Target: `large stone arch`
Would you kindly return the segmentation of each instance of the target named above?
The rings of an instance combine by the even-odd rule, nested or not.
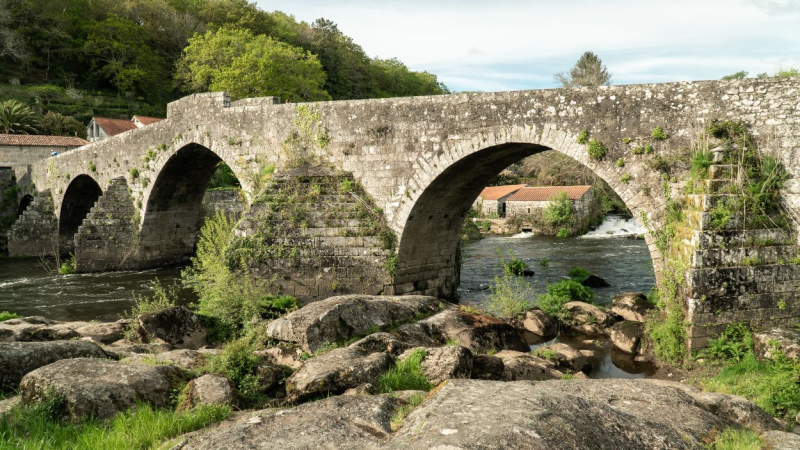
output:
[[[64,192],[60,205],[58,217],[59,252],[63,254],[75,251],[75,235],[92,208],[103,193],[103,191],[97,181],[89,175],[82,174],[73,178]]]
[[[431,295],[452,296],[459,281],[457,250],[460,231],[468,211],[484,187],[505,168],[526,157],[542,152],[559,150],[542,144],[509,141],[485,147],[472,147],[431,176],[429,170],[424,183],[408,205],[404,223],[395,225],[399,230],[398,265],[394,283],[396,292],[425,293]],[[612,187],[639,221],[642,213],[646,215],[650,212],[640,201],[631,201],[640,194],[627,189],[627,185],[608,175],[616,171],[606,169],[607,162],[597,162],[578,156],[585,153],[585,145],[578,144],[574,141],[561,140],[569,150],[561,152],[591,169]],[[658,275],[658,263],[661,259],[659,251],[650,241],[650,236],[645,236]]]
[[[138,267],[149,267],[184,262],[193,254],[202,202],[209,183],[220,162],[228,164],[241,183],[245,180],[244,174],[233,161],[229,162],[217,153],[206,146],[191,142],[183,146],[169,156],[159,168],[152,184],[145,193],[140,209],[142,213],[139,237]]]

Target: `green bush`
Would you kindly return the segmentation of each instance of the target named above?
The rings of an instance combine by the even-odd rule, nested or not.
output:
[[[573,279],[565,279],[547,286],[547,293],[539,295],[535,302],[535,306],[548,314],[561,318],[563,320],[568,319],[566,312],[563,309],[564,304],[573,301],[579,301],[587,303],[592,303],[594,296],[593,291],[579,282]]]
[[[59,273],[63,275],[71,274],[75,272],[76,268],[75,258],[74,254],[70,254],[70,257],[62,263],[59,269]]]
[[[680,305],[674,304],[669,304],[662,312],[662,314],[654,314],[646,325],[646,334],[653,343],[654,352],[658,358],[672,364],[676,364],[683,360],[686,355],[686,343],[687,335],[683,312]]]
[[[529,299],[532,292],[531,284],[516,276],[507,273],[500,277],[495,277],[494,282],[490,288],[490,298],[481,306],[485,311],[500,318],[510,319],[521,314],[532,307],[532,303]]]
[[[713,339],[708,342],[708,347],[700,352],[701,356],[718,360],[728,360],[741,361],[752,348],[754,344],[752,334],[746,325],[742,324],[733,324],[728,326],[724,332],[716,339]]]
[[[529,266],[525,262],[518,258],[514,255],[513,251],[509,251],[509,256],[512,258],[508,261],[501,257],[501,261],[503,265],[505,274],[510,275],[522,276],[525,270],[529,269]]]
[[[616,164],[620,168],[625,166],[625,163],[623,159],[622,158],[618,158],[620,159],[617,159]]]
[[[587,130],[583,129],[584,130],[581,130],[576,140],[577,143],[583,145],[588,143],[589,137],[588,139],[589,134]]]
[[[590,272],[584,268],[577,266],[568,271],[568,276],[576,281],[581,282],[590,276]]]
[[[667,133],[665,133],[661,127],[657,127],[652,130],[651,135],[652,139],[657,141],[666,140],[668,137]]]
[[[15,313],[14,313],[7,311],[0,311],[0,322],[18,318],[19,316]]]
[[[693,178],[700,180],[708,178],[708,169],[713,163],[713,154],[709,151],[700,150],[695,152],[692,158],[690,171]]]
[[[563,227],[559,229],[556,234],[556,237],[561,238],[563,238],[570,237],[571,233],[567,228],[563,228]]]
[[[607,149],[601,142],[593,138],[589,140],[589,144],[587,150],[588,155],[596,160],[602,160],[607,153]]]
[[[261,382],[256,372],[258,368],[263,362],[263,358],[253,353],[260,347],[254,336],[248,336],[232,341],[225,345],[220,353],[209,357],[202,371],[226,376],[231,382],[235,388],[238,396],[248,405],[262,403],[267,399]]]
[[[228,406],[214,405],[205,405],[180,413],[169,410],[153,409],[150,405],[143,404],[118,414],[106,421],[90,419],[78,425],[54,419],[53,405],[48,402],[43,402],[29,407],[17,406],[0,419],[0,448],[10,449],[87,450],[118,450],[154,448],[168,439],[205,427],[228,417],[231,411]]]
[[[422,370],[421,364],[427,355],[426,350],[418,349],[411,352],[404,360],[398,361],[397,365],[379,377],[377,382],[379,391],[383,393],[405,390],[429,390],[433,387]]]
[[[562,191],[551,196],[547,205],[543,210],[543,218],[548,225],[554,227],[571,227],[575,221],[575,216],[572,210],[572,202],[567,193]]]

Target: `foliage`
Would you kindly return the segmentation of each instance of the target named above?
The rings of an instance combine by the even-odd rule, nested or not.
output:
[[[589,139],[589,134],[587,130],[586,129],[582,129],[579,134],[576,140],[577,143],[583,145],[587,144]]]
[[[15,319],[19,317],[16,313],[14,313],[7,311],[0,311],[0,322],[6,321],[11,319]]]
[[[38,122],[34,113],[29,107],[16,100],[8,100],[0,104],[0,133],[7,134],[38,134]]]
[[[575,87],[595,87],[611,84],[611,75],[603,64],[600,58],[591,51],[586,51],[579,59],[573,67],[568,73],[562,72],[555,74],[556,81],[566,88]]]
[[[553,361],[557,360],[559,353],[549,348],[543,347],[539,347],[532,352],[532,355],[546,360]]]
[[[590,276],[590,272],[584,268],[579,266],[571,268],[568,272],[568,276],[573,279],[577,281],[581,282]]]
[[[235,387],[237,395],[247,404],[255,405],[266,400],[265,392],[257,372],[258,367],[263,363],[263,358],[253,352],[259,350],[258,333],[251,333],[250,335],[232,341],[226,344],[218,354],[209,356],[202,371],[226,376]]]
[[[134,294],[134,305],[131,310],[127,313],[127,317],[131,318],[135,318],[141,315],[176,306],[176,302],[178,297],[179,287],[177,284],[166,286],[162,285],[160,281],[156,278],[153,284],[153,292],[148,296]]]
[[[570,227],[575,224],[575,216],[572,210],[572,201],[566,192],[562,191],[551,196],[547,205],[543,210],[542,214],[544,219],[547,224],[553,227],[567,226]]]
[[[754,344],[752,334],[746,325],[740,323],[729,325],[718,338],[709,340],[708,347],[700,352],[700,356],[718,360],[728,360],[741,361],[747,353],[752,349]]]
[[[217,164],[217,168],[209,182],[208,189],[229,188],[236,188],[240,187],[240,183],[233,171],[228,165],[221,161]]]
[[[628,184],[632,178],[630,174],[624,174],[620,179],[621,182],[625,184]]]
[[[790,77],[796,77],[800,76],[800,70],[796,69],[789,69],[785,70],[781,70],[779,71],[774,75],[777,77],[781,77],[785,78]]]
[[[506,273],[501,277],[495,277],[494,281],[490,289],[490,297],[481,307],[491,314],[501,318],[508,319],[515,317],[532,307],[531,302],[527,299],[530,297],[532,289],[530,284],[523,279],[516,276]]]
[[[680,362],[686,354],[686,341],[687,337],[686,326],[683,311],[680,305],[673,302],[669,302],[662,311],[662,315],[654,314],[646,324],[646,333],[648,338],[653,342],[655,355],[662,360],[674,364]]]
[[[594,138],[589,140],[587,151],[590,157],[596,160],[602,160],[607,152],[607,148],[598,140]]]
[[[71,274],[75,272],[76,268],[75,258],[74,254],[70,254],[70,257],[62,263],[59,269],[59,273],[63,275]]]
[[[503,257],[501,252],[500,254],[500,258],[506,275],[511,275],[522,276],[525,270],[529,269],[529,266],[524,261],[520,259],[515,256],[512,250],[509,250],[509,254],[510,260],[506,261]]]
[[[153,409],[150,405],[142,404],[129,410],[119,413],[107,421],[90,419],[78,425],[53,419],[53,403],[43,402],[28,407],[18,406],[0,419],[0,447],[24,450],[42,449],[57,450],[90,450],[103,449],[110,450],[145,449],[152,448],[166,440],[220,421],[226,418],[231,412],[229,406],[213,405],[202,405],[184,412]]]
[[[395,409],[392,415],[391,422],[391,427],[392,431],[397,431],[401,426],[406,416],[411,412],[420,404],[421,404],[425,397],[421,394],[417,394],[408,399],[407,403]]]
[[[761,438],[757,432],[749,429],[726,428],[723,432],[719,434],[715,437],[713,442],[704,446],[705,450],[762,450],[767,448],[765,441]]]
[[[746,71],[741,71],[728,75],[722,77],[722,80],[739,80],[747,78],[748,72]]]
[[[404,390],[429,390],[433,387],[426,377],[422,369],[421,364],[427,355],[426,351],[422,349],[415,349],[406,358],[397,362],[396,366],[392,368],[377,379],[377,386],[380,392],[385,393]]]
[[[660,127],[656,127],[652,130],[651,134],[651,138],[654,140],[659,141],[668,139],[668,134]]]
[[[625,163],[623,159],[622,158],[618,158],[616,162],[617,167],[619,167],[621,168],[625,166]]]
[[[539,295],[536,299],[535,306],[548,314],[553,315],[563,320],[569,319],[568,313],[562,309],[566,303],[573,301],[578,301],[588,303],[592,303],[594,298],[594,294],[592,290],[574,279],[565,279],[547,286],[547,293]]]
[[[43,135],[64,136],[75,136],[86,139],[86,126],[71,116],[65,116],[57,112],[49,111],[39,120],[39,130]]]
[[[706,179],[708,176],[708,169],[713,163],[713,154],[709,151],[705,151],[701,149],[693,153],[690,168],[690,174],[695,179]]]
[[[562,227],[563,228],[559,228],[556,234],[556,237],[561,238],[565,238],[570,236],[571,234],[569,229]]]

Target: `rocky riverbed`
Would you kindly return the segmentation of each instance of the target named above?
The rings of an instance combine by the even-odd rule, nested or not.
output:
[[[593,352],[560,343],[539,347],[533,353],[523,337],[528,332],[544,338],[567,330],[587,336],[610,336],[615,346],[643,362],[651,358],[642,338],[643,323],[652,309],[642,294],[628,293],[616,297],[608,310],[576,301],[566,305],[572,319],[565,322],[533,309],[518,321],[504,321],[430,297],[339,296],[312,303],[281,318],[261,324],[264,335],[255,377],[270,399],[255,409],[244,403],[231,380],[206,368],[206,361],[221,351],[207,344],[208,320],[180,306],[117,322],[57,322],[36,316],[0,322],[0,390],[19,394],[0,401],[0,417],[9,410],[57,396],[60,400],[56,414],[68,422],[80,423],[90,417],[104,419],[143,403],[159,408],[189,409],[204,404],[223,404],[242,409],[227,420],[174,439],[169,445],[176,449],[427,448],[449,449],[554,448],[638,449],[700,448],[726,428],[748,428],[761,434],[775,448],[800,448],[800,436],[782,431],[787,426],[741,397],[703,392],[680,382],[660,380],[590,380]],[[387,390],[382,385],[386,373],[405,366],[415,357],[430,391]],[[797,349],[798,335],[774,330],[755,340],[780,341],[788,349]]]

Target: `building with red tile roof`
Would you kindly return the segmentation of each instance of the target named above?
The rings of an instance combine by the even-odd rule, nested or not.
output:
[[[133,115],[132,122],[138,126],[136,127],[141,127],[162,121],[165,118],[147,117],[149,116]]]
[[[87,135],[90,141],[94,142],[155,123],[164,120],[163,118],[158,118],[138,115],[134,115],[131,120],[98,117],[94,117],[87,127]]]
[[[89,141],[77,137],[65,136],[32,135],[0,134],[0,167],[17,167],[29,165],[39,160],[50,157],[54,152],[62,153],[81,146],[89,144]]]
[[[548,202],[553,196],[563,192],[566,193],[569,198],[574,201],[582,198],[585,194],[591,190],[591,186],[547,186],[543,187],[524,187],[517,190],[506,201]]]
[[[520,189],[525,187],[525,184],[515,185],[493,186],[485,187],[472,207],[479,211],[482,217],[504,217],[506,209],[505,204],[506,199]]]
[[[598,216],[600,211],[591,186],[581,185],[583,186],[564,186],[524,187],[519,189],[506,199],[506,217],[517,221],[531,228],[536,232],[544,234],[556,234],[561,228],[565,228],[570,234],[576,234],[584,232],[592,221]],[[573,219],[571,224],[559,224],[555,225],[548,223],[544,218],[543,212],[554,197],[565,193],[571,204]]]

